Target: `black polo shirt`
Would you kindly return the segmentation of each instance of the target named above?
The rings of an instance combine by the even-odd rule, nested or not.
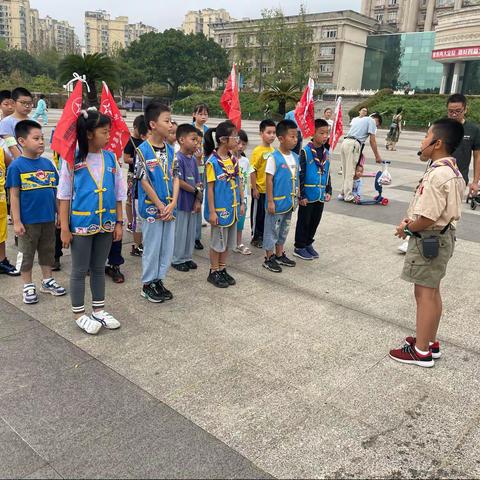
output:
[[[473,151],[480,150],[480,129],[478,125],[466,119],[463,125],[464,129],[464,137],[459,147],[454,151],[453,156],[456,159],[459,170],[460,170],[465,181],[468,186],[469,180],[469,169]]]

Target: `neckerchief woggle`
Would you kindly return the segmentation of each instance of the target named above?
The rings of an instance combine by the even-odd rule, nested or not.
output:
[[[315,146],[313,142],[309,142],[307,145],[310,149],[313,156],[313,158],[317,166],[321,171],[323,175],[324,171],[324,167],[326,162],[327,156],[327,150],[324,146],[323,149],[323,155],[322,159],[318,159],[318,153]]]

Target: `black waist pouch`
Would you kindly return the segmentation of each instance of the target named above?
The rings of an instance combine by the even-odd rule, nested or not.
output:
[[[421,239],[422,247],[422,252],[424,257],[429,259],[436,258],[439,254],[439,248],[440,244],[438,236],[433,236]]]

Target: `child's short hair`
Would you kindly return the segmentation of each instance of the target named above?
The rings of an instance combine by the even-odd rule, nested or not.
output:
[[[21,97],[28,97],[33,98],[31,93],[26,88],[22,87],[18,87],[14,89],[11,94],[11,98],[15,101],[16,101]]]
[[[276,135],[277,137],[284,136],[289,132],[287,131],[293,129],[297,130],[297,126],[295,122],[291,120],[287,119],[282,119],[276,126]]]
[[[195,115],[204,111],[209,115],[209,108],[207,104],[205,103],[200,103],[196,105],[193,110],[193,121],[195,121]]]
[[[245,143],[248,143],[248,136],[245,130],[240,129],[238,132],[239,140]]]
[[[267,127],[276,127],[276,126],[275,122],[271,119],[265,119],[260,122],[259,129],[260,132],[264,132],[265,131]]]
[[[136,117],[133,122],[133,126],[138,132],[141,136],[146,136],[148,132],[148,129],[146,124],[144,115],[143,114]]]
[[[328,122],[324,119],[315,119],[315,130],[316,130],[323,127],[329,127],[329,126]]]
[[[156,122],[161,114],[165,112],[171,112],[170,108],[159,100],[154,99],[146,105],[144,112],[144,116],[146,125],[149,131],[151,130],[150,123],[151,121]]]
[[[36,129],[40,129],[41,131],[41,125],[37,122],[33,120],[27,119],[28,120],[23,120],[18,122],[15,127],[15,136],[18,140],[18,138],[22,138],[26,139],[28,136],[31,130]]]
[[[10,90],[1,90],[0,93],[0,102],[1,104],[4,100],[8,100],[12,99],[12,94]]]
[[[176,138],[178,142],[181,138],[186,136],[192,133],[198,134],[198,129],[197,129],[192,125],[188,123],[184,123],[184,124],[179,125],[176,131]]]
[[[464,128],[462,124],[454,119],[446,118],[442,118],[432,123],[432,131],[435,139],[438,140],[438,139],[442,140],[446,147],[447,153],[452,154],[458,147],[462,141],[464,136]]]

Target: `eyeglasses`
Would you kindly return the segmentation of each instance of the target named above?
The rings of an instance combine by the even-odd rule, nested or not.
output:
[[[237,135],[238,136],[225,136],[221,138],[228,139],[232,139],[236,141],[239,141],[240,139],[241,138]]]
[[[26,107],[33,107],[33,102],[19,101],[17,101],[17,102]]]
[[[462,114],[464,111],[463,107],[462,109],[454,109],[456,110],[451,109],[447,109],[448,114],[457,115]]]

